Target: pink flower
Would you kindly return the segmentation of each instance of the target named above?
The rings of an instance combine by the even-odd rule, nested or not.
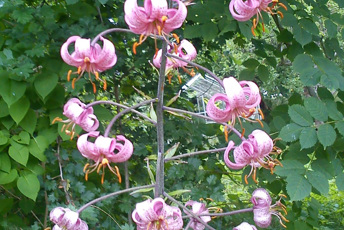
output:
[[[284,14],[280,11],[275,10],[277,9],[276,4],[277,4],[282,7],[287,11],[287,7],[282,3],[278,3],[280,2],[277,0],[245,0],[247,1],[241,0],[231,0],[229,7],[230,13],[232,14],[233,18],[239,21],[246,21],[248,20],[252,17],[256,15],[256,18],[253,19],[252,34],[255,35],[254,30],[257,26],[260,18],[262,21],[263,31],[265,31],[263,19],[261,14],[261,10],[262,11],[268,12],[272,14],[277,14],[281,16],[282,19]],[[267,6],[271,3],[273,3],[272,7]]]
[[[114,173],[118,178],[121,184],[121,177],[117,166],[111,167],[109,163],[118,163],[127,161],[131,156],[133,152],[133,146],[131,142],[122,135],[117,135],[116,138],[112,138],[101,136],[100,137],[99,132],[94,131],[83,135],[79,137],[77,142],[77,146],[81,154],[86,158],[93,160],[95,163],[92,165],[86,164],[84,168],[85,175],[85,179],[88,180],[88,174],[91,173],[97,169],[98,174],[101,168],[103,169],[101,183],[105,182],[104,181],[104,171],[107,166],[112,173]],[[92,137],[97,139],[93,142],[89,142],[87,138]]]
[[[255,112],[255,108],[261,103],[261,98],[258,86],[254,82],[248,81],[242,81],[238,82],[234,77],[224,78],[223,82],[226,94],[218,93],[209,99],[206,109],[208,114],[210,118],[217,122],[226,122],[230,121],[234,126],[236,118],[240,116],[247,120],[251,121],[253,120],[247,119]],[[219,109],[216,105],[219,101],[223,101],[225,104],[225,109]]]
[[[89,73],[89,78],[93,86],[93,91],[96,91],[95,85],[90,77],[92,72],[95,76],[96,80],[102,81],[104,85],[105,90],[107,86],[106,81],[99,78],[99,73],[104,71],[113,67],[117,61],[117,57],[115,53],[115,48],[113,44],[108,40],[101,37],[99,38],[103,43],[103,47],[102,49],[98,43],[91,47],[91,40],[82,38],[78,36],[72,36],[63,44],[60,51],[62,59],[69,65],[74,66],[78,68],[76,73],[80,76],[78,78],[74,78],[72,82],[72,87],[74,88],[76,79],[77,80],[82,76],[85,71]],[[75,43],[74,47],[74,51],[71,55],[68,50],[70,43]],[[71,69],[68,73],[68,81],[70,80],[70,76],[72,73]]]
[[[234,229],[233,227],[233,230],[257,230],[257,229],[254,225],[250,225],[250,224],[246,222],[242,222],[238,227],[237,225]]]
[[[50,219],[53,223],[57,224],[53,227],[53,230],[65,229],[66,230],[88,230],[88,225],[83,221],[79,218],[79,214],[76,212],[74,212],[67,208],[57,207],[50,212]]]
[[[136,209],[133,211],[132,216],[133,221],[137,224],[137,230],[158,230],[162,229],[175,230],[180,230],[183,226],[183,222],[181,212],[179,208],[166,205],[162,198],[156,198],[153,200],[147,200],[136,204]]]
[[[204,214],[208,214],[209,212],[204,203],[202,203],[190,200],[185,205],[186,207],[191,206],[192,208],[192,212],[197,215]],[[201,230],[205,229],[205,226],[197,220],[196,219],[191,217],[190,221],[192,221],[190,228],[191,228],[195,230]],[[211,221],[211,217],[209,216],[200,216],[200,217],[203,221],[207,223],[207,222]]]
[[[71,136],[71,139],[73,139],[75,132],[75,125],[79,125],[81,128],[87,132],[95,131],[98,127],[99,126],[99,122],[97,118],[93,113],[93,108],[91,107],[86,108],[86,105],[76,98],[71,98],[64,106],[64,110],[63,115],[64,115],[69,119],[65,120],[62,120],[62,119],[58,117],[54,119],[52,123],[54,123],[57,121],[65,123],[69,123],[67,125],[63,125],[62,130],[66,130],[65,131],[66,134]],[[71,125],[71,131],[68,130]]]
[[[187,13],[187,9],[185,5],[182,1],[178,0],[174,0],[178,5],[178,9],[172,8],[168,9],[168,4],[166,0],[144,0],[144,7],[139,7],[137,4],[137,0],[126,0],[124,6],[125,20],[129,27],[132,32],[137,34],[141,34],[140,41],[135,43],[133,47],[134,52],[136,55],[136,47],[141,44],[148,36],[153,35],[161,35],[165,36],[175,29],[179,28],[183,23],[186,17]]]
[[[272,174],[275,166],[278,165],[283,166],[277,159],[272,159],[269,154],[273,154],[272,150],[274,149],[273,142],[269,135],[263,131],[259,130],[254,130],[249,136],[248,140],[243,141],[239,146],[234,149],[233,153],[235,164],[229,158],[229,153],[234,146],[234,142],[232,141],[229,142],[224,154],[224,159],[225,163],[229,168],[237,170],[243,168],[248,165],[252,166],[249,174],[245,176],[245,181],[248,185],[247,177],[250,177],[253,171],[253,179],[257,184],[256,177],[256,169],[261,166],[265,168],[270,169]]]
[[[280,201],[281,199],[277,201],[273,206],[272,204],[271,206],[272,200],[269,194],[266,190],[262,188],[259,188],[253,191],[251,201],[252,202],[254,206],[253,207],[254,221],[257,226],[263,228],[267,228],[271,223],[271,215],[273,215],[277,216],[279,220],[281,225],[284,227],[287,227],[283,224],[282,220],[286,221],[284,222],[289,222],[283,215],[280,211],[282,210],[285,214],[287,214],[286,207]]]

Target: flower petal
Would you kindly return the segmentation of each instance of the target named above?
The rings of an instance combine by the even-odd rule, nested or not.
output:
[[[245,107],[248,109],[253,108],[254,108],[259,105],[261,101],[261,97],[260,95],[258,86],[253,82],[249,81],[239,81],[240,84],[243,89],[246,99]]]
[[[246,222],[242,222],[238,227],[237,225],[234,229],[233,227],[233,230],[257,230],[257,229],[254,225],[250,225],[250,224]]]
[[[182,1],[178,0],[174,0],[178,5],[178,9],[168,9],[167,14],[168,18],[165,23],[163,30],[165,33],[169,33],[173,30],[181,27],[186,18],[187,14],[187,9],[185,5]]]
[[[113,151],[107,155],[107,159],[112,162],[118,163],[119,162],[124,162],[128,160],[131,156],[133,152],[133,144],[127,139],[125,137],[121,135],[117,135],[116,140],[117,141],[114,147],[114,151]],[[123,144],[118,142],[124,142]],[[119,152],[114,152],[116,150]]]
[[[68,50],[69,45],[74,42],[75,42],[80,39],[82,39],[78,36],[73,36],[67,39],[67,40],[62,46],[60,50],[60,52],[61,56],[64,61],[65,62],[69,65],[73,66],[78,67],[82,64],[83,64],[83,60],[82,60],[78,57],[74,55],[76,54],[70,55],[70,54]]]
[[[224,159],[225,163],[229,168],[239,170],[237,169],[241,169],[247,165],[246,163],[233,163],[229,158],[229,153],[232,149],[234,147],[234,143],[233,141],[229,141],[229,142],[224,154]]]
[[[257,156],[262,158],[263,157],[269,155],[270,153],[273,149],[273,142],[269,135],[263,131],[261,130],[254,130],[249,136],[249,140],[253,145],[258,155]]]
[[[94,143],[88,141],[88,137],[97,137],[99,136],[99,132],[95,131],[81,135],[78,139],[77,142],[77,147],[81,154],[86,158],[91,159],[96,162],[99,160],[100,156],[98,152]]]
[[[217,122],[225,122],[229,121],[232,117],[233,116],[231,108],[230,103],[226,95],[218,93],[211,97],[208,102],[206,108],[207,113],[210,118]],[[220,109],[214,104],[219,101],[223,101],[226,105],[225,109]]]
[[[109,69],[115,65],[117,61],[117,57],[115,53],[115,48],[113,44],[113,43],[108,40],[103,38],[104,37],[100,37],[100,40],[103,41],[103,47],[97,57],[95,57],[96,67],[97,71],[101,72],[107,70],[105,69]]]
[[[233,110],[238,107],[242,107],[246,103],[246,99],[243,88],[241,86],[237,80],[234,77],[224,78],[223,82],[226,94],[227,94],[228,99],[230,108]]]

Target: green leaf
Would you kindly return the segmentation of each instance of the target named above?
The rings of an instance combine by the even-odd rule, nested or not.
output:
[[[18,134],[20,135],[15,135],[11,138],[15,141],[20,144],[28,145],[30,141],[30,137],[29,133],[25,132],[26,131],[22,131]]]
[[[309,126],[313,125],[313,119],[310,114],[306,109],[306,108],[300,105],[296,104],[291,106],[290,106],[288,110],[288,113],[291,119],[296,123],[302,126]]]
[[[317,136],[316,129],[312,127],[308,127],[306,128],[305,128],[301,131],[300,138],[301,149],[304,149],[312,147],[317,143]]]
[[[18,176],[17,170],[16,169],[12,169],[9,173],[5,172],[1,172],[0,170],[0,184],[7,184],[13,182]]]
[[[303,46],[311,42],[312,40],[312,35],[305,30],[298,26],[295,26],[293,27],[295,40],[301,44]]]
[[[0,153],[0,172],[5,172],[9,173],[11,170],[11,162],[9,156],[4,152],[2,153]]]
[[[25,24],[32,20],[33,18],[32,13],[32,9],[31,9],[28,7],[24,9],[26,10],[17,9],[13,11],[12,16],[16,21],[20,23]]]
[[[330,38],[333,38],[337,36],[337,25],[330,20],[328,18],[325,22],[325,26],[327,31],[327,33]]]
[[[276,167],[275,169],[275,173],[280,176],[288,176],[292,174],[303,174],[307,171],[306,170],[303,164],[296,160],[283,160],[281,162],[283,166],[284,167]]]
[[[22,121],[29,109],[30,105],[30,101],[24,96],[19,100],[11,105],[9,109],[10,116],[12,117],[14,121],[18,124]]]
[[[343,137],[344,135],[344,121],[339,121],[335,123],[335,127]]]
[[[255,71],[250,69],[243,69],[240,73],[239,75],[239,79],[242,80],[253,80],[255,76]]]
[[[323,87],[318,87],[317,89],[317,93],[320,99],[323,100],[334,100],[334,98],[332,94],[327,88]]]
[[[317,67],[325,76],[321,77],[327,79],[331,82],[326,82],[326,87],[332,87],[332,89],[336,89],[335,86],[339,85],[339,80],[343,78],[342,75],[341,69],[332,61],[329,60],[329,59],[322,57],[313,57],[314,61],[317,66]]]
[[[180,190],[176,190],[168,193],[169,195],[173,197],[182,195],[182,194],[186,193],[190,193],[193,191],[189,190],[181,189]]]
[[[308,180],[312,185],[315,189],[316,189],[322,194],[328,194],[329,190],[329,186],[328,179],[321,173],[317,171],[307,171],[306,175]]]
[[[4,100],[0,99],[0,118],[5,117],[8,115],[9,115],[9,111],[8,106]]]
[[[17,186],[20,192],[27,197],[33,200],[34,201],[36,201],[37,196],[40,189],[40,185],[39,180],[38,180],[36,175],[32,174],[27,174],[18,178],[17,182]]]
[[[70,5],[74,4],[80,1],[78,0],[66,0],[66,2],[69,6]]]
[[[17,162],[25,166],[26,166],[29,156],[29,152],[27,147],[23,145],[11,142],[13,143],[10,144],[12,144],[9,148],[8,152],[11,158]]]
[[[26,84],[23,82],[19,82],[12,80],[8,79],[4,72],[0,72],[0,94],[9,107],[10,106],[17,101],[24,95],[26,88]]]
[[[165,152],[165,158],[169,158],[173,157],[176,151],[179,146],[180,142],[179,142],[175,144]]]
[[[202,36],[205,41],[210,41],[215,38],[216,38],[216,37],[218,33],[218,29],[217,25],[212,22],[208,22],[210,23],[204,23],[206,24],[202,25]]]
[[[325,100],[324,102],[325,104],[330,118],[334,120],[342,120],[343,118],[343,114],[338,111],[336,103],[335,104],[334,100]]]
[[[157,116],[153,106],[153,103],[151,103],[150,108],[150,117],[153,121],[157,121]]]
[[[154,188],[152,187],[153,188],[140,189],[130,193],[130,195],[132,195],[138,193],[144,193],[152,191]]]
[[[329,124],[323,124],[318,127],[318,131],[317,134],[319,141],[324,147],[325,149],[327,146],[331,146],[334,142],[336,138],[336,133],[333,127]]]
[[[339,191],[343,191],[344,189],[344,173],[340,173],[342,174],[337,175],[336,180],[336,184]]]
[[[56,86],[58,82],[58,76],[55,74],[49,73],[51,74],[46,73],[42,73],[35,79],[34,84],[36,90],[39,96],[40,95],[44,101],[48,95],[53,91]]]
[[[259,65],[258,70],[258,75],[259,79],[263,81],[264,82],[268,81],[269,79],[270,72],[269,72],[268,68],[264,65]]]
[[[47,141],[43,136],[39,136],[35,138],[30,140],[30,145],[29,143],[28,149],[31,154],[32,155],[41,161],[45,161],[46,160],[46,156],[45,156],[44,152],[47,146]]]
[[[256,59],[250,58],[248,59],[242,63],[242,65],[249,69],[253,70],[260,64]]]
[[[298,125],[294,123],[292,123],[287,125],[282,128],[279,136],[283,141],[290,142],[296,141],[299,137],[303,128],[303,127]]]
[[[33,134],[33,133],[35,130],[37,122],[37,116],[34,110],[30,109],[29,109],[24,118],[23,118],[19,124],[22,128],[31,134]]]
[[[304,100],[304,104],[308,112],[310,112],[311,116],[320,121],[327,121],[328,117],[327,109],[326,108],[325,104],[318,99],[314,97],[309,97]]]
[[[293,175],[288,176],[286,180],[287,182],[287,187],[286,185],[287,192],[289,196],[291,201],[297,201],[302,200],[310,195],[312,186],[311,185],[303,176],[295,174],[291,174]]]
[[[311,86],[316,85],[319,81],[320,77],[319,75],[318,79],[313,77],[318,75],[315,74],[319,71],[318,70],[314,68],[314,64],[313,61],[309,55],[304,54],[300,54],[296,56],[293,62],[293,68],[295,71],[300,73],[300,78],[302,82],[303,83],[307,86]]]
[[[0,132],[0,145],[4,145],[8,143],[8,137],[4,135],[4,134],[1,130]]]
[[[315,23],[310,19],[306,18],[301,18],[303,19],[300,19],[299,23],[302,28],[308,32],[312,34],[317,36],[319,35],[319,31]]]

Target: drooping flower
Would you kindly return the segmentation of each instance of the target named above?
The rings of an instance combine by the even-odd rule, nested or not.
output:
[[[257,230],[257,228],[253,225],[250,224],[246,222],[242,222],[242,223],[234,228],[232,229],[235,230]]]
[[[111,68],[115,65],[117,61],[117,57],[115,53],[115,48],[113,44],[108,40],[102,37],[99,38],[103,43],[103,47],[96,43],[93,47],[91,44],[91,39],[85,39],[78,36],[72,36],[63,44],[60,51],[62,59],[69,65],[77,67],[79,69],[75,73],[80,75],[72,80],[72,85],[73,89],[76,81],[81,78],[84,72],[88,72],[89,78],[91,82],[93,87],[93,91],[96,92],[96,88],[93,82],[91,77],[91,73],[95,75],[96,80],[103,82],[103,87],[105,91],[107,86],[106,81],[99,78],[99,73]],[[68,48],[71,43],[75,43],[74,47],[74,51],[70,55]],[[71,69],[68,73],[67,80],[70,81],[70,77],[73,73]]]
[[[136,209],[133,211],[132,216],[133,221],[137,224],[137,230],[180,230],[183,226],[183,222],[181,212],[179,208],[167,205],[162,198],[156,198],[153,200],[149,199],[140,203],[136,204]]]
[[[87,132],[95,131],[98,127],[99,126],[99,122],[97,118],[93,113],[93,108],[91,107],[86,108],[86,105],[76,98],[71,98],[64,106],[64,108],[63,115],[67,117],[69,119],[65,120],[60,119],[62,118],[57,117],[51,122],[54,123],[58,121],[58,122],[62,122],[67,124],[64,124],[61,131],[63,131],[64,130],[66,134],[71,136],[71,139],[73,139],[75,132],[75,125],[79,125],[81,128]],[[68,129],[71,127],[71,130]]]
[[[257,26],[259,22],[259,18],[260,20],[261,18],[262,22],[263,31],[265,31],[263,19],[261,12],[263,11],[267,12],[271,14],[277,14],[281,16],[281,18],[283,18],[283,14],[282,12],[278,10],[279,6],[280,6],[286,10],[287,10],[287,8],[284,4],[279,2],[279,0],[245,0],[247,1],[241,0],[231,0],[229,7],[230,13],[232,14],[233,18],[239,21],[246,21],[250,19],[252,17],[256,15],[256,18],[253,19],[253,25],[251,29],[253,35],[255,35],[254,30]],[[267,6],[271,3],[273,3],[271,7]]]
[[[238,82],[234,77],[224,78],[223,82],[226,94],[218,93],[210,98],[206,107],[207,113],[214,121],[219,122],[226,122],[230,121],[234,126],[236,118],[240,116],[247,120],[252,121],[248,118],[256,111],[256,107],[260,104],[261,98],[258,86],[254,82],[250,81],[242,81]],[[218,108],[216,105],[220,101],[225,102],[225,108],[223,109]],[[259,110],[260,114],[262,112]]]
[[[235,147],[233,152],[234,160],[234,164],[229,158],[229,152],[234,148],[234,142],[230,141],[225,151],[224,155],[224,159],[225,163],[229,168],[237,170],[243,168],[248,165],[252,166],[249,174],[245,176],[245,182],[248,184],[247,178],[253,173],[253,179],[257,184],[256,177],[256,171],[258,167],[263,167],[270,170],[273,174],[273,170],[276,165],[283,165],[276,159],[274,159],[269,155],[279,153],[274,145],[272,140],[268,134],[263,131],[259,130],[255,130],[249,135],[248,140],[243,141],[239,146]],[[273,152],[275,149],[277,152]]]
[[[282,221],[289,222],[280,211],[283,211],[286,216],[287,214],[286,207],[280,201],[282,197],[273,205],[271,205],[272,201],[272,200],[269,194],[266,190],[262,188],[259,188],[253,191],[251,201],[252,202],[254,206],[253,207],[254,221],[257,226],[263,228],[267,228],[271,223],[272,215],[273,215],[277,216],[279,220],[281,225],[286,228]]]
[[[118,163],[127,161],[131,156],[133,152],[133,146],[131,142],[122,135],[117,135],[116,138],[112,138],[101,136],[98,131],[94,131],[86,134],[81,135],[78,139],[77,144],[78,149],[84,157],[94,161],[95,163],[91,165],[87,163],[84,168],[85,175],[85,179],[88,180],[88,174],[96,170],[98,174],[102,167],[102,174],[101,183],[105,182],[104,181],[105,169],[107,166],[111,172],[115,174],[118,178],[118,179],[121,184],[121,176],[119,170],[117,166],[112,167],[109,163]],[[89,137],[93,137],[96,138],[94,142],[87,141]]]
[[[194,214],[198,215],[205,214],[209,214],[209,212],[204,203],[202,203],[190,200],[185,205],[186,207],[191,206],[192,210],[191,210]],[[205,226],[196,219],[191,217],[190,220],[192,222],[189,227],[195,230],[201,230],[205,229]],[[207,222],[211,221],[211,217],[209,216],[200,216],[200,217],[203,221],[207,223]]]
[[[67,208],[57,207],[50,211],[50,219],[55,225],[52,230],[57,230],[61,229],[68,230],[88,230],[88,226],[87,223],[80,219],[78,213],[71,210]]]
[[[194,46],[187,40],[183,39],[178,45],[173,46],[169,45],[167,52],[171,54],[175,55],[189,61],[191,61],[195,59],[197,55],[197,52]],[[166,61],[166,73],[168,73],[171,69],[175,68],[176,69],[181,68],[192,76],[192,72],[189,72],[185,67],[189,64],[185,62],[171,57],[168,57]],[[153,63],[155,67],[160,68],[161,64],[162,52],[161,48],[153,58]],[[171,78],[172,76],[168,74],[168,78],[170,83],[171,83]],[[179,81],[181,84],[181,80],[179,76]]]
[[[133,50],[136,54],[136,47],[141,44],[148,36],[153,35],[160,35],[164,36],[168,34],[182,25],[186,17],[187,13],[187,9],[185,5],[182,1],[178,0],[172,0],[178,4],[178,9],[172,8],[168,9],[168,4],[166,0],[144,0],[144,7],[137,6],[137,0],[126,0],[124,6],[125,20],[129,27],[132,32],[137,34],[141,34],[139,42],[134,44]]]

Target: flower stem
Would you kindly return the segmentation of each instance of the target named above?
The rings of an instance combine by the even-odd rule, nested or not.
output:
[[[113,196],[119,195],[121,194],[130,192],[142,189],[150,188],[155,186],[153,183],[152,185],[148,185],[136,187],[131,188],[114,192],[103,196],[95,199],[82,206],[77,212],[79,214],[88,207],[100,201],[104,200]]]
[[[157,122],[157,152],[158,158],[157,156],[156,175],[156,184],[154,197],[158,197],[163,194],[164,186],[164,136],[163,113],[163,103],[165,75],[167,56],[166,58],[167,48],[167,42],[163,40],[162,45],[162,51],[161,66],[159,72],[159,79],[158,83],[157,96],[158,100],[156,108]]]
[[[225,147],[223,148],[215,149],[199,151],[195,152],[187,153],[178,155],[173,157],[167,158],[165,158],[165,162],[173,160],[182,158],[187,157],[203,154],[217,152],[225,151],[227,147]]]
[[[91,42],[91,46],[94,46],[101,36],[104,36],[109,33],[116,32],[122,32],[133,33],[132,31],[128,29],[118,28],[112,28],[107,30],[106,30],[98,34]]]
[[[182,208],[184,212],[189,213],[187,214],[191,215],[189,216],[194,218],[201,223],[206,227],[211,230],[215,230],[214,228],[210,226],[205,222],[197,215],[195,214],[187,208],[181,203],[165,192],[164,191],[163,195],[176,204],[181,208]]]
[[[252,212],[253,210],[253,208],[245,208],[247,209],[242,209],[228,212],[222,213],[216,213],[200,214],[196,216],[209,216],[218,217],[234,215],[236,214],[248,212]],[[189,218],[192,216],[186,215],[188,216],[184,216],[181,218]]]
[[[130,108],[130,107],[123,105],[122,104],[111,101],[107,101],[99,100],[101,101],[97,101],[87,104],[85,108],[91,107],[95,105],[102,104],[109,104],[120,107],[126,109]],[[134,109],[131,109],[130,111],[135,113],[145,119],[149,121],[153,124],[156,125],[156,121],[153,120],[144,114]]]
[[[191,61],[189,61],[178,56],[177,56],[167,53],[166,56],[180,60],[187,63],[200,69],[201,69],[207,73],[212,77],[224,88],[223,81],[215,74],[208,69],[202,66]]]
[[[121,116],[126,113],[132,110],[133,109],[137,108],[143,105],[150,104],[148,103],[156,102],[157,99],[150,99],[152,100],[147,100],[130,107],[124,110],[119,113],[111,120],[104,133],[104,137],[108,137],[111,129],[116,120]]]

